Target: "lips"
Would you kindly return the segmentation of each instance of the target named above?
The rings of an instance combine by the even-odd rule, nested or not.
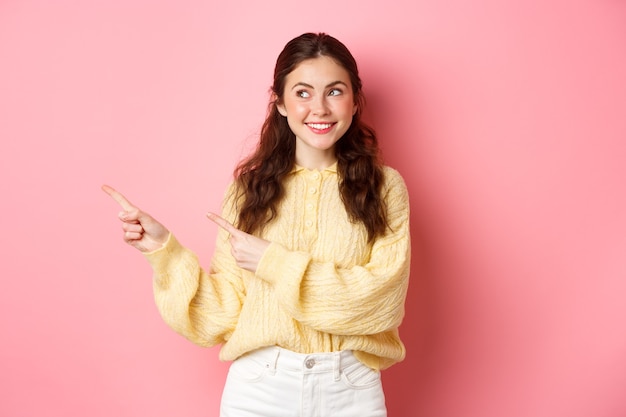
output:
[[[306,123],[307,127],[315,133],[321,134],[326,133],[331,130],[335,123]]]

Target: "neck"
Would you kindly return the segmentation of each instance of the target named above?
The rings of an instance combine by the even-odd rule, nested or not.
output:
[[[296,149],[295,164],[309,170],[323,170],[331,166],[338,161],[334,153],[334,150],[330,150],[322,152],[316,153],[311,153],[309,152],[303,155],[298,153]]]

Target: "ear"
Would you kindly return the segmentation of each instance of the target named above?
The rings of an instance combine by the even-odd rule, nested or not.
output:
[[[279,100],[277,95],[273,92],[271,96],[271,101],[273,102],[277,109],[280,114],[284,117],[288,116],[287,115],[286,109],[283,103]]]
[[[356,102],[353,106],[353,110],[352,114],[353,116],[357,113],[359,106]]]
[[[287,112],[285,106],[281,103],[277,103],[276,101],[275,105],[278,111],[282,116],[287,117]]]

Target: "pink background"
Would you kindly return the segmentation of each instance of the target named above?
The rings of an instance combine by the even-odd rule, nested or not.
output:
[[[0,4],[0,191],[2,196],[0,322],[0,416],[216,416],[227,365],[217,361],[217,349],[200,349],[170,331],[159,317],[152,300],[151,271],[141,255],[122,243],[116,205],[99,188],[103,182],[114,186],[165,223],[208,264],[216,230],[203,213],[217,209],[235,163],[252,146],[264,116],[275,58],[286,41],[306,31],[327,31],[347,44],[359,61],[370,106],[368,116],[380,135],[386,161],[404,175],[411,194],[414,256],[407,315],[401,331],[408,348],[408,359],[383,374],[391,417],[621,417],[626,413],[626,2],[616,0],[444,1],[411,0],[370,2],[325,0],[309,3],[280,0],[258,2],[158,1],[1,0]]]

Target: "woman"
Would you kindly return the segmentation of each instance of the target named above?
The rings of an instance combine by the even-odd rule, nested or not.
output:
[[[155,299],[164,320],[176,331],[200,346],[221,345],[220,359],[232,361],[222,398],[221,413],[222,417],[243,416],[386,416],[386,410],[379,372],[404,358],[405,350],[398,336],[408,282],[410,251],[408,194],[403,180],[395,170],[380,164],[376,134],[361,121],[364,100],[356,62],[344,44],[329,35],[307,33],[288,42],[276,61],[270,106],[256,151],[235,169],[235,180],[226,192],[221,217],[209,212],[208,217],[220,226],[214,255],[208,272],[200,268],[196,255],[182,246],[165,227],[107,185],[102,188],[122,205],[124,240],[144,253],[153,268]]]

